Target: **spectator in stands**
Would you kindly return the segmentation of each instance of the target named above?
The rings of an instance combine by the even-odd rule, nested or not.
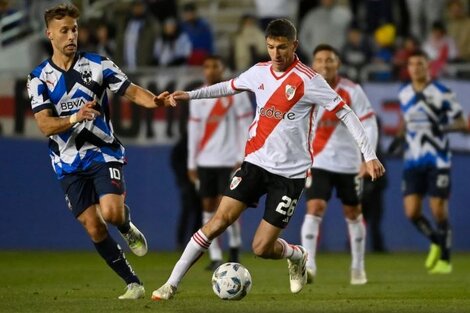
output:
[[[260,21],[260,25],[261,29],[265,30],[270,21],[280,18],[286,18],[290,20],[296,25],[297,11],[298,13],[299,0],[255,0],[256,9],[257,15]],[[308,52],[311,53],[313,50]]]
[[[145,0],[146,4],[149,9],[159,22],[161,25],[168,18],[178,18],[178,0]]]
[[[349,68],[347,72],[348,77],[354,80],[358,80],[358,74],[362,67],[367,64],[370,60],[372,55],[372,48],[369,41],[368,37],[356,26],[351,26],[348,31],[347,36],[347,40],[341,52],[341,59],[345,65]]]
[[[183,12],[182,17],[183,21],[180,28],[189,36],[192,46],[192,51],[187,64],[194,65],[201,65],[206,57],[214,53],[214,42],[212,30],[210,24],[204,19],[198,15],[196,3],[192,2],[185,3],[182,9]]]
[[[323,43],[331,45],[337,50],[341,50],[346,41],[346,31],[352,19],[352,15],[348,7],[337,5],[335,0],[321,0],[321,5],[318,7],[313,9],[305,15],[300,25],[299,32],[300,51],[306,56],[308,57],[308,63],[311,63],[312,53],[315,47]]]
[[[141,0],[135,0],[131,5],[129,17],[126,24],[122,40],[123,46],[124,64],[129,69],[134,69],[138,66],[146,66],[151,64],[153,51],[152,46],[155,41],[156,34],[158,29],[158,24],[147,11],[146,4]]]
[[[161,66],[174,66],[184,64],[186,64],[189,57],[192,51],[192,45],[188,35],[180,30],[177,20],[173,18],[169,18],[164,21],[161,34],[155,42],[153,55],[154,57],[154,63]]]
[[[394,67],[395,77],[401,81],[406,81],[410,79],[410,78],[407,66],[408,58],[413,54],[420,49],[420,44],[417,39],[410,35],[404,39],[400,47],[395,51],[392,62]]]
[[[458,53],[458,59],[461,61],[470,62],[470,18],[464,4],[461,0],[451,0],[448,4],[448,11],[449,15],[448,26],[448,33],[451,38],[455,41],[457,47]]]
[[[385,24],[376,29],[374,33],[374,41],[375,49],[372,61],[375,66],[373,74],[370,78],[374,80],[383,81],[388,81],[392,79],[392,69],[391,65],[393,57],[396,32],[395,26],[391,24]]]
[[[104,22],[99,22],[96,28],[96,52],[101,55],[103,55],[109,58],[113,58],[115,52],[116,46],[115,42],[110,34],[110,28],[108,24]]]
[[[447,33],[445,26],[442,22],[438,21],[438,22],[433,23],[432,27],[431,32],[427,39],[423,44],[422,48],[428,56],[430,60],[430,69],[431,77],[435,78],[439,76],[442,72],[448,62],[456,59],[458,54],[456,45],[454,41]]]
[[[256,17],[250,15],[245,15],[240,19],[238,31],[235,35],[233,43],[234,65],[234,69],[237,71],[245,70],[250,67],[255,63],[264,59],[268,59],[266,52],[265,36],[263,31],[259,28]]]
[[[412,35],[417,38],[426,38],[431,28],[433,23],[436,21],[442,20],[443,16],[444,6],[445,0],[406,0],[407,8],[409,13],[409,17],[411,32]]]

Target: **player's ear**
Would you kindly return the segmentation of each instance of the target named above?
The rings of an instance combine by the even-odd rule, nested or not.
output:
[[[48,39],[52,40],[52,36],[51,32],[47,29],[46,28],[45,33],[48,38]]]

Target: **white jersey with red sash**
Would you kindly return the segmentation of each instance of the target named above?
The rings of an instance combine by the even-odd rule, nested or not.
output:
[[[315,105],[320,105],[330,111],[336,112],[342,108],[344,103],[335,91],[331,89],[323,78],[297,59],[284,73],[277,73],[273,71],[271,62],[260,63],[252,67],[230,82],[233,90],[250,90],[256,94],[257,109],[255,118],[249,129],[249,138],[245,150],[245,161],[259,166],[272,173],[289,178],[305,178],[307,171],[312,165],[312,152],[311,145],[313,132],[312,123]]]
[[[246,93],[241,93],[235,95],[213,99],[196,99],[190,101],[190,115],[188,125],[188,169],[194,169],[198,166],[207,167],[231,167],[243,161],[245,144],[248,134],[248,128],[253,116],[253,111],[250,99]]]
[[[361,165],[361,153],[358,146],[345,125],[340,121],[334,113],[320,108],[317,115],[315,123],[315,134],[313,144],[314,162],[312,167],[340,173],[358,173]],[[334,89],[342,98],[349,107],[354,111],[361,121],[363,125],[370,143],[375,148],[377,144],[378,131],[374,112],[370,103],[362,88],[358,85],[347,79],[343,78],[339,78]]]

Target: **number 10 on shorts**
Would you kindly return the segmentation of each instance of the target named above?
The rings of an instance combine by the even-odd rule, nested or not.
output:
[[[121,174],[119,170],[120,169],[114,168],[109,168],[110,176],[111,179],[116,180],[121,180]]]

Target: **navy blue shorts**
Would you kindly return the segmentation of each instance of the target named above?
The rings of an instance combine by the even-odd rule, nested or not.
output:
[[[405,169],[403,173],[402,188],[404,196],[412,194],[418,194],[423,196],[427,194],[433,197],[437,197],[445,199],[449,198],[451,186],[450,171],[449,169],[438,169],[434,167],[427,167],[425,168],[417,168]]]
[[[104,195],[109,194],[116,194],[121,195],[125,193],[125,183],[122,168],[123,164],[116,162],[98,164],[85,171],[66,175],[60,182],[65,194],[65,199],[68,207],[75,217],[77,217],[90,206],[99,203],[99,198]]]
[[[307,180],[312,180],[306,188],[306,200],[321,199],[328,202],[331,197],[333,189],[335,189],[337,197],[340,199],[343,205],[356,206],[360,204],[363,186],[363,179],[356,174],[337,173],[312,167],[311,172],[311,177]]]
[[[241,168],[237,170],[224,194],[224,195],[243,202],[249,206],[256,207],[261,196],[267,193],[263,218],[270,224],[280,228],[285,228],[288,224],[303,190],[305,183],[305,179],[291,179],[274,174],[267,171],[260,167],[247,162],[243,162]]]
[[[209,197],[216,197],[222,195],[230,181],[231,176],[234,168],[232,167],[198,167],[197,171],[200,185],[199,186],[199,192],[200,196],[204,198]]]

